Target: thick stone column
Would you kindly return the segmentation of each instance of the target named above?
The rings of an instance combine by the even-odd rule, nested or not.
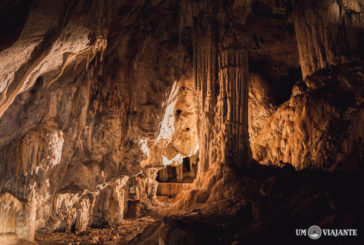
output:
[[[345,61],[347,57],[357,53],[360,48],[360,36],[363,28],[364,20],[363,8],[357,0],[345,0],[341,1],[329,0],[298,0],[293,2],[294,6],[294,12],[293,17],[298,47],[301,66],[303,78],[311,74],[316,71]]]
[[[236,167],[240,168],[250,162],[250,148],[248,130],[248,91],[249,87],[248,82],[248,61],[247,38],[243,33],[235,33],[231,32],[225,34],[221,43],[219,43],[218,68],[219,88],[220,86],[219,102],[221,122],[221,146],[223,162],[231,163]]]
[[[205,6],[206,12],[210,11],[208,16],[204,11],[200,13],[198,20],[195,24],[194,65],[195,87],[199,117],[198,127],[200,152],[199,171],[204,173],[212,162],[230,163],[239,168],[249,163],[251,158],[248,129],[248,61],[247,38],[243,31],[243,27],[246,18],[249,14],[251,1],[243,1],[223,2],[219,1]]]

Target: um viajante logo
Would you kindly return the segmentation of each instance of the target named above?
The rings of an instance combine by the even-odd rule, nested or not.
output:
[[[311,240],[316,240],[322,237],[322,236],[333,237],[354,237],[358,236],[358,230],[356,229],[323,229],[316,225],[312,225],[314,226],[311,226],[307,229],[296,229],[296,236],[308,236]]]
[[[314,225],[310,227],[309,226],[308,233],[307,231],[309,238],[310,238],[314,240],[316,240],[320,238],[322,234],[322,231],[320,227],[315,225]]]

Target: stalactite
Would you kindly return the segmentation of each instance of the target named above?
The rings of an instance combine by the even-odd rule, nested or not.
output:
[[[86,55],[86,61],[85,70],[88,71],[90,63],[96,58],[95,65],[96,68],[98,65],[98,56],[97,56],[99,53],[100,63],[104,62],[103,61],[103,57],[105,49],[106,49],[107,43],[103,38],[101,38],[97,40],[97,41],[94,45],[83,50],[77,53],[67,53],[63,63],[61,69],[60,73],[52,80],[48,83],[48,90],[63,74],[65,69],[71,61],[79,56]]]
[[[211,143],[212,142],[211,137],[214,124],[214,106],[216,103],[216,99],[214,98],[215,90],[214,92],[216,81],[216,46],[215,39],[213,36],[213,30],[207,26],[206,27],[198,40],[196,41],[194,50],[195,56],[195,77],[196,91],[200,125],[199,126],[199,137],[200,141],[199,145],[203,147],[200,151],[200,166],[199,170],[203,172],[207,170],[210,162],[214,160],[211,153],[215,150]]]

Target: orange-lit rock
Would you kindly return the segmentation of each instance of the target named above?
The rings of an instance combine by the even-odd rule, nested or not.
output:
[[[56,1],[38,0],[1,0],[0,8],[0,244],[22,244],[35,239],[45,243],[196,244],[238,244],[257,243],[263,239],[278,240],[280,234],[300,222],[305,224],[356,225],[361,229],[363,199],[361,171],[363,159],[363,48],[363,6],[362,1],[344,0],[297,1],[281,0],[184,1],[172,0],[131,1],[119,0]],[[321,170],[336,170],[329,173]]]
[[[291,164],[297,169],[311,168],[338,169],[354,170],[362,165],[363,159],[363,108],[363,89],[362,82],[364,77],[361,71],[362,64],[354,62],[349,64],[330,68],[316,73],[295,85],[292,96],[289,101],[280,106],[268,119],[265,126],[253,143],[252,147],[254,159],[266,164],[274,164],[281,165],[285,163]]]
[[[249,138],[250,142],[253,142],[255,138],[259,135],[260,131],[263,129],[268,118],[275,110],[276,108],[274,105],[273,97],[267,86],[268,82],[259,74],[250,74],[249,93],[248,107],[249,107],[248,115],[249,125]]]
[[[0,196],[0,241],[3,241],[4,244],[16,244],[20,239],[29,240],[34,240],[36,207],[34,203],[21,201],[9,193],[5,193]]]
[[[363,41],[362,30],[364,23],[364,17],[363,13],[364,5],[363,1],[350,0],[346,0],[338,2],[330,0],[308,1],[302,1],[301,0],[293,2],[294,10],[293,19],[294,21],[298,47],[303,78],[318,70],[340,63],[344,62],[353,55],[363,54],[363,50],[359,43]]]

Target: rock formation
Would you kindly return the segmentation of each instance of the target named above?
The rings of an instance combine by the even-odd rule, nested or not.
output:
[[[364,21],[363,13],[362,13],[364,5],[363,1],[355,1],[351,0],[339,1],[325,1],[294,1],[294,13],[293,17],[295,28],[302,72],[304,78],[308,75],[323,68],[345,62],[347,57],[362,51],[359,43],[363,40],[362,33],[362,29]]]
[[[362,55],[362,51],[358,44],[362,39],[363,17],[362,11],[364,4],[360,1],[296,1],[293,5],[294,9],[293,18],[295,27],[301,67],[304,80],[298,82],[292,90],[292,97],[279,108],[267,121],[265,128],[253,143],[254,159],[269,164],[291,163],[295,168],[301,169],[309,167],[331,169],[339,168],[349,170],[360,168],[363,161],[363,134],[361,125],[363,118],[362,102],[363,98],[362,85],[363,78],[361,72],[362,62],[358,61]],[[342,102],[336,101],[339,97]]]
[[[362,167],[363,157],[363,126],[363,100],[363,76],[360,71],[363,64],[354,63],[326,69],[316,73],[295,85],[290,99],[278,108],[267,121],[259,136],[255,139],[252,147],[255,159],[268,164],[273,164],[291,163],[296,169],[313,168],[355,170]]]
[[[114,234],[126,227],[139,227],[148,224],[144,235],[134,236],[142,230],[126,231],[132,244],[166,244],[194,244],[209,229],[224,233],[223,238],[232,235],[215,223],[224,208],[230,208],[229,221],[223,222],[236,236],[236,241],[248,241],[251,237],[245,233],[250,230],[265,231],[260,222],[277,219],[264,212],[274,210],[269,203],[282,213],[301,203],[292,190],[281,184],[278,177],[287,178],[301,192],[308,207],[327,207],[327,202],[336,202],[331,189],[324,195],[325,183],[320,183],[320,194],[314,193],[298,183],[290,176],[299,177],[305,184],[320,178],[297,174],[294,170],[322,170],[355,172],[361,170],[364,159],[363,56],[364,3],[360,0],[290,0],[230,0],[226,1],[190,0],[140,0],[134,1],[86,0],[2,0],[0,6],[0,244],[26,244],[62,232],[73,239],[63,241],[73,242],[81,237],[92,243],[102,243],[104,238],[122,242],[125,237]],[[162,216],[189,212],[198,218],[187,216],[188,230],[181,228],[178,215],[160,221]],[[278,209],[278,193],[292,206]],[[92,240],[86,235],[104,230],[106,237]],[[329,204],[332,216],[339,206],[350,208],[348,203]],[[192,238],[182,234],[190,234],[200,224],[202,228]],[[300,206],[293,214],[300,218],[305,208]],[[235,240],[221,241],[211,236],[219,244],[234,244]],[[244,224],[233,217],[248,217]],[[234,222],[239,223],[243,230],[232,227]],[[201,216],[201,208],[210,212]],[[152,223],[146,216],[158,219]],[[359,195],[354,202],[362,203]],[[331,183],[330,177],[323,177]]]

